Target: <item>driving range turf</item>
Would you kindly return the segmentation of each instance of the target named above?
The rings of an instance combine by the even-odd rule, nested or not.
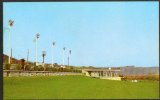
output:
[[[135,83],[128,81],[117,81],[100,79],[88,77],[80,75],[72,75],[68,76],[43,76],[23,77],[4,77],[3,82],[3,95],[4,99],[93,99],[91,98],[99,99],[103,99],[128,98],[135,98],[133,99],[139,98],[143,98],[147,99],[152,98],[159,98],[159,81],[140,81],[136,83]]]

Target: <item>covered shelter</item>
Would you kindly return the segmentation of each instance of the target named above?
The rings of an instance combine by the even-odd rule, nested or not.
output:
[[[120,69],[112,69],[110,68],[106,69],[100,68],[102,69],[84,69],[83,68],[82,73],[87,76],[92,77],[103,79],[119,80],[121,80],[120,73]]]

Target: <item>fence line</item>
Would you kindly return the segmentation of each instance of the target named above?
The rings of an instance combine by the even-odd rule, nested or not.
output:
[[[49,76],[64,75],[82,75],[82,73],[70,72],[60,72],[46,71],[30,71],[16,70],[3,70],[3,77],[11,77],[26,76]]]

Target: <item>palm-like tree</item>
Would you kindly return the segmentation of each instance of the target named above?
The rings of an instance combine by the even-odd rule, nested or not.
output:
[[[46,51],[42,51],[43,62],[44,64],[44,58],[46,55]]]
[[[42,51],[43,63],[43,67],[44,65],[44,58],[46,55],[46,51]],[[44,69],[45,71],[45,68]]]

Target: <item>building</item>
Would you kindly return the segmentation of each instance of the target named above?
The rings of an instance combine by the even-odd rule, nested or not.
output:
[[[121,80],[120,73],[120,69],[113,69],[109,68],[107,69],[83,69],[82,72],[84,75],[91,77],[103,79],[117,80]]]

